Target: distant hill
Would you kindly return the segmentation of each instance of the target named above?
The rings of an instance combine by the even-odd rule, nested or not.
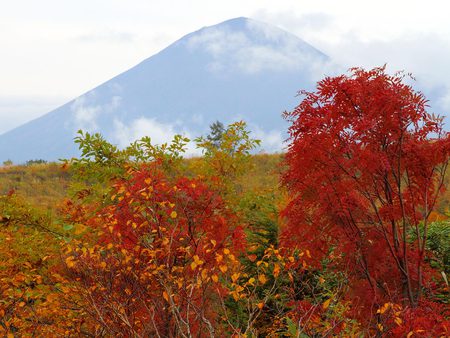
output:
[[[0,135],[0,161],[10,159],[16,164],[31,159],[54,160],[78,155],[78,150],[72,139],[78,129],[101,133],[110,141],[122,146],[143,135],[149,135],[155,143],[167,141],[175,132],[194,137],[207,132],[209,124],[217,120],[227,123],[241,119],[247,121],[255,136],[263,140],[263,150],[272,151],[281,149],[287,126],[281,117],[282,112],[293,108],[299,100],[295,97],[298,90],[312,88],[316,81],[328,73],[329,58],[318,50],[299,38],[278,28],[248,18],[236,18],[189,34],[127,71],[41,117]]]

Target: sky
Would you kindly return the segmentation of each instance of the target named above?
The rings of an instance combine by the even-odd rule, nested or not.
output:
[[[200,0],[167,0],[163,1],[143,0],[16,0],[12,1],[0,0],[0,134],[50,111],[141,62],[183,36],[204,26],[213,25],[231,18],[245,16],[280,27],[298,36],[326,54],[345,68],[354,66],[371,67],[387,64],[390,72],[401,70],[413,73],[417,80],[417,87],[426,93],[432,93],[437,102],[431,102],[430,106],[445,110],[437,112],[446,115],[450,110],[450,23],[448,19],[450,3],[444,0],[418,1],[390,0],[369,1],[343,0],[317,0],[313,1],[293,0],[234,0],[222,1]]]

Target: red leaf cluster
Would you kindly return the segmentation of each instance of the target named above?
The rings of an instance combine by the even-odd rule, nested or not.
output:
[[[428,219],[443,188],[443,180],[450,153],[450,138],[442,128],[442,119],[428,112],[425,97],[407,84],[402,74],[388,75],[382,67],[367,71],[359,68],[351,69],[350,75],[329,77],[319,82],[315,92],[302,92],[303,100],[294,110],[285,114],[292,124],[289,130],[290,143],[286,157],[288,168],[282,180],[291,193],[291,201],[284,213],[288,221],[281,234],[284,245],[307,247],[319,261],[331,253],[337,266],[350,274],[354,288],[350,297],[362,303],[359,312],[367,318],[367,310],[376,305],[387,301],[404,302],[415,308],[424,288],[424,261]],[[411,236],[413,232],[417,236],[414,241]]]

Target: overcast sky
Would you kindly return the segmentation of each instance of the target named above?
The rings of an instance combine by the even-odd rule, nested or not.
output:
[[[275,25],[295,34],[322,51],[344,67],[357,66],[372,67],[387,63],[391,71],[403,69],[414,74],[420,87],[426,92],[435,93],[440,106],[450,112],[450,2],[443,0],[418,1],[410,0],[349,1],[323,0],[246,0],[213,1],[209,0],[169,0],[163,1],[141,0],[16,0],[12,1],[0,0],[0,133],[42,115],[128,69],[167,46],[189,32],[235,17],[245,16]]]

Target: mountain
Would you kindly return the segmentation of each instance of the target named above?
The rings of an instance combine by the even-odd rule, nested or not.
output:
[[[79,155],[73,140],[77,130],[102,133],[110,142],[123,146],[144,135],[149,135],[156,144],[169,140],[174,133],[182,133],[189,137],[194,137],[208,132],[208,125],[217,120],[227,123],[242,119],[246,121],[256,137],[261,138],[266,151],[280,150],[286,134],[287,125],[281,116],[282,112],[293,108],[298,102],[297,91],[301,89],[311,89],[317,80],[325,74],[329,61],[328,57],[301,39],[280,29],[261,22],[245,18],[236,18],[190,33],[134,67],[45,115],[0,135],[0,161],[11,159],[15,164],[31,159],[55,160]]]

